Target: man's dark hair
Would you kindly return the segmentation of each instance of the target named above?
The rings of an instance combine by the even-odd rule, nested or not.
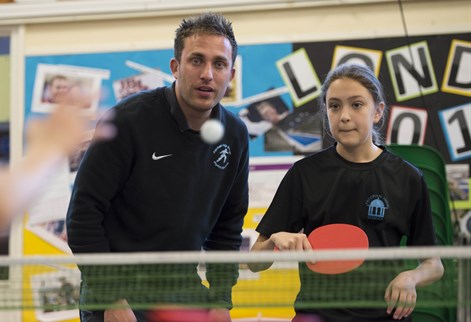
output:
[[[176,31],[174,42],[174,57],[179,61],[180,61],[184,45],[184,39],[197,34],[218,35],[226,37],[230,42],[232,49],[232,63],[233,65],[237,56],[238,47],[232,27],[232,23],[226,19],[223,15],[215,13],[209,12],[208,13],[204,13],[198,16],[194,16],[187,19],[183,19]]]

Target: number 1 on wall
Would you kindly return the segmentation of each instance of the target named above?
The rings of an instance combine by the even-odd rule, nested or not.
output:
[[[452,161],[462,160],[471,157],[471,103],[466,104],[439,111],[440,120],[444,133]]]

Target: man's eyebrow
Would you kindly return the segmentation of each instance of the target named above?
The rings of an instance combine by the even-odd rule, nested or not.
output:
[[[189,57],[192,58],[196,57],[201,58],[205,57],[204,56],[204,55],[198,52],[194,52],[190,54]]]
[[[196,58],[205,58],[205,55],[201,53],[197,52],[194,52],[189,55],[190,58],[198,57]],[[230,60],[226,57],[222,55],[219,55],[214,57],[214,60],[219,61],[223,60],[221,61],[229,62]]]

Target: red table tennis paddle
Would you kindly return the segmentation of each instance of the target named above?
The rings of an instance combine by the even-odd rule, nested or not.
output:
[[[365,232],[360,228],[356,226],[348,224],[330,224],[316,228],[309,234],[308,239],[314,251],[316,250],[343,249],[351,248],[352,249],[367,249],[369,245],[368,238]],[[339,274],[348,272],[360,266],[364,261],[364,259],[355,259],[353,260],[337,260],[317,261],[313,263],[306,262],[307,265],[312,271],[323,274]]]
[[[207,322],[209,319],[209,310],[207,309],[175,306],[168,306],[166,307],[159,307],[151,310],[148,316],[149,322],[190,322],[188,321],[197,322]]]

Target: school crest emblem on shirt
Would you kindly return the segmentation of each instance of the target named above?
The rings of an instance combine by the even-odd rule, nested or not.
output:
[[[383,221],[386,213],[386,211],[389,207],[387,200],[384,196],[378,195],[372,195],[367,199],[366,204],[368,208],[368,219],[370,220]]]

